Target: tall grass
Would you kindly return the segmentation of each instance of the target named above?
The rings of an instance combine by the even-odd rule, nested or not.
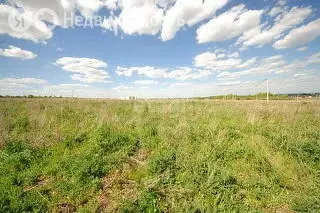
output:
[[[273,101],[267,105],[262,101],[219,101],[207,100],[136,101],[57,99],[0,99],[0,124],[1,132],[0,147],[0,212],[26,212],[67,211],[90,212],[98,211],[139,212],[315,212],[320,211],[320,104],[316,101],[301,102],[293,101]],[[125,167],[131,155],[134,159],[139,150],[146,150],[147,156],[141,166]],[[118,170],[122,170],[116,190],[108,190],[108,177],[113,176]],[[112,209],[109,205],[102,205],[99,197],[104,196],[108,198],[110,192],[117,207]],[[127,187],[127,181],[134,182],[133,187]],[[130,193],[136,196],[125,196]]]

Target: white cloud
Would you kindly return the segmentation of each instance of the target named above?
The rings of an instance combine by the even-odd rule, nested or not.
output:
[[[104,3],[103,3],[106,8],[110,10],[116,10],[118,7],[118,0],[105,0]]]
[[[165,78],[167,73],[167,69],[158,68],[150,67],[152,66],[136,67],[129,67],[129,68],[118,66],[116,70],[116,73],[121,76],[124,76],[129,77],[133,75],[135,73],[139,75],[143,75],[148,77],[151,78]]]
[[[28,12],[22,12],[15,8],[7,5],[0,5],[0,35],[3,34],[7,34],[12,37],[22,39],[30,40],[35,42],[39,42],[44,41],[52,37],[52,32],[50,28],[42,21],[38,20],[34,22],[32,14]],[[11,28],[8,21],[11,14],[13,16],[11,17],[19,16],[23,18],[26,27],[29,26],[28,30],[24,31],[20,30],[15,30]],[[15,26],[17,25],[12,25]]]
[[[278,0],[277,3],[278,5],[283,6],[286,4],[286,0]]]
[[[103,1],[99,0],[76,0],[75,2],[75,6],[81,13],[83,15],[88,17],[93,15],[104,6],[106,5],[108,6],[110,4],[104,4]]]
[[[208,18],[214,16],[215,12],[223,7],[227,4],[228,0],[221,0],[217,1],[211,0],[207,0],[203,2],[202,0],[191,0],[193,1],[185,0],[177,0],[174,6],[169,9],[166,13],[163,23],[161,35],[162,40],[165,41],[173,39],[178,31],[185,25],[189,26],[189,27],[194,25]]]
[[[316,63],[320,63],[320,52],[308,57],[304,60],[296,60],[289,63],[285,61],[282,55],[277,55],[265,58],[257,62],[255,66],[249,69],[233,72],[229,71],[225,71],[217,74],[218,80],[234,80],[246,76],[263,76],[269,74],[279,74],[293,72],[300,73],[308,73],[313,71],[308,69],[308,65]]]
[[[104,62],[100,60],[88,58],[82,58],[64,57],[64,58],[57,59],[56,64],[60,66],[63,70],[75,73],[70,77],[74,80],[76,80],[87,83],[96,83],[100,82],[109,83],[106,79],[110,78],[109,74],[103,69],[107,68],[107,63]]]
[[[147,35],[157,35],[161,30],[161,40],[166,41],[174,38],[176,33],[185,25],[191,26],[213,16],[216,11],[224,6],[229,0],[224,0],[216,1],[210,0],[203,2],[200,0],[195,1],[175,0],[136,0],[132,1],[124,0],[122,1],[110,0],[104,3],[106,7],[114,11],[120,11],[119,16],[112,12],[110,17],[103,22],[102,27],[117,34],[120,28],[125,34],[132,35],[132,34]]]
[[[13,7],[16,6],[22,9],[22,10],[31,14],[34,14],[40,10],[40,9],[47,8],[55,12],[57,19],[55,20],[54,21],[53,17],[48,14],[42,14],[44,15],[40,17],[40,19],[56,25],[62,26],[63,22],[64,12],[69,12],[73,11],[75,7],[74,2],[75,1],[69,1],[63,0],[59,1],[45,0],[9,0],[9,2]]]
[[[318,20],[313,21],[308,24],[298,28],[294,29],[287,35],[282,39],[275,42],[273,46],[274,48],[279,49],[291,48],[300,46],[304,45],[320,36],[320,19],[316,19]]]
[[[110,16],[106,19],[105,19],[101,25],[101,27],[106,29],[107,30],[111,31],[116,35],[118,35],[119,21],[120,21],[119,18],[113,17],[114,16]]]
[[[268,14],[269,16],[274,17],[277,15],[282,14],[280,13],[284,12],[283,8],[281,7],[275,7],[273,8],[272,8]]]
[[[303,77],[308,75],[305,73],[297,73],[293,75],[295,76],[293,77],[298,77],[296,78],[300,77]]]
[[[23,49],[13,46],[9,46],[8,49],[1,49],[0,47],[0,56],[10,57],[19,58],[24,60],[25,59],[33,59],[38,56],[32,52],[25,50],[21,50]]]
[[[119,16],[112,15],[109,19],[105,20],[102,26],[108,30],[114,31],[116,35],[119,27],[126,34],[132,35],[133,34],[137,34],[141,35],[143,34],[152,35],[156,35],[160,31],[163,19],[164,13],[163,9],[159,8],[154,1],[146,0],[139,0],[131,1],[125,0],[120,3],[121,12]]]
[[[49,39],[53,36],[52,29],[48,24],[52,24],[64,27],[69,27],[72,20],[67,20],[63,19],[66,12],[68,19],[71,19],[71,13],[75,13],[78,11],[85,16],[91,16],[105,6],[104,2],[100,0],[7,0],[7,5],[1,4],[0,7],[0,34],[7,34],[12,37],[22,39],[30,40],[36,42],[43,42]],[[13,18],[12,24],[16,26],[15,16],[22,17],[17,20],[24,20],[26,28],[25,30],[13,30],[8,23],[9,16]],[[35,19],[35,16],[40,10],[44,11]],[[55,14],[48,13],[48,9]]]
[[[0,88],[2,89],[9,88],[13,89],[20,88],[26,88],[32,86],[48,84],[46,83],[48,82],[42,79],[30,78],[3,78],[5,79],[0,79]]]
[[[278,0],[276,3],[275,7],[271,8],[271,9],[268,14],[269,16],[274,17],[285,12],[285,10],[284,6],[286,5],[286,1],[284,0]]]
[[[303,46],[305,47],[298,48],[298,51],[303,52],[301,51],[305,51],[309,48],[307,46]]]
[[[23,9],[23,10],[35,13],[41,9],[46,8],[50,9],[50,10],[54,11],[57,16],[57,20],[52,19],[52,17],[48,14],[44,14],[40,19],[60,26],[64,26],[64,13],[67,12],[69,16],[71,12],[73,13],[79,11],[82,15],[86,16],[90,16],[94,15],[97,11],[108,4],[103,1],[99,0],[42,0],[9,0],[9,4],[15,5]]]
[[[240,57],[240,54],[238,52],[234,52],[230,54],[227,56],[231,58],[236,58]]]
[[[320,64],[320,52],[319,52],[317,53],[316,53],[312,55],[309,57],[308,56],[307,63],[310,64]]]
[[[168,8],[170,8],[175,4],[177,0],[155,0],[156,4],[160,7],[165,9],[163,10],[168,10]]]
[[[244,76],[253,75],[262,75],[266,74],[271,73],[282,70],[284,73],[284,67],[287,63],[288,62],[284,61],[282,56],[280,55],[276,55],[260,60],[257,64],[256,62],[256,58],[254,62],[257,65],[249,69],[240,71],[233,72],[227,71],[217,74],[217,78],[221,80],[232,80],[237,79]],[[247,67],[240,67],[243,68],[249,68]],[[289,69],[289,67],[285,70]]]
[[[251,58],[246,61],[245,61],[241,64],[235,67],[238,69],[244,68],[248,68],[252,66],[256,63],[257,59],[257,57],[252,57],[254,58]]]
[[[133,84],[138,85],[156,85],[160,83],[158,81],[150,80],[137,80],[139,81],[134,81]]]
[[[239,69],[248,68],[252,66],[256,63],[257,58],[255,57],[244,61],[238,56],[240,56],[238,52],[228,53],[205,52],[196,56],[193,63],[194,67],[177,67],[173,69],[161,68],[157,68],[149,66],[137,67],[125,67],[117,66],[116,73],[121,76],[131,77],[135,74],[144,76],[155,79],[171,79],[183,81],[190,80],[199,79],[213,75],[215,72],[219,72],[231,69]]]
[[[232,69],[246,68],[251,66],[256,62],[256,58],[252,58],[246,61],[241,60],[243,59],[237,58],[228,58],[224,55],[220,57],[217,53],[211,52],[206,52],[196,56],[194,59],[194,66],[203,68],[212,71],[217,72]]]
[[[284,11],[280,15],[276,17],[275,22],[273,26],[271,26],[265,23],[247,32],[241,37],[239,38],[238,43],[243,43],[243,47],[254,46],[262,46],[275,40],[280,38],[284,32],[300,24],[312,13],[312,9],[309,7],[294,7],[289,11]]]
[[[70,96],[88,98],[117,98],[133,96],[140,98],[159,98],[180,97],[184,98],[189,97],[212,96],[214,95],[233,94],[243,95],[250,94],[255,94],[259,92],[264,92],[266,89],[266,82],[258,81],[242,81],[238,84],[227,86],[220,86],[218,82],[213,81],[206,83],[193,83],[189,82],[185,83],[175,83],[178,85],[172,86],[171,84],[161,85],[161,88],[150,88],[146,90],[142,90],[141,87],[132,87],[124,85],[121,85],[117,88],[112,89],[88,87],[81,87],[81,89],[74,90],[74,94],[71,90],[54,90],[43,88],[24,88],[11,90],[4,88],[0,88],[0,95],[24,95],[28,94],[39,95]],[[320,88],[319,87],[320,75],[305,75],[307,76],[295,77],[291,76],[288,78],[273,78],[269,81],[271,93],[286,93],[309,92],[318,92]],[[260,80],[264,79],[264,76],[261,76]],[[238,81],[230,81],[234,83]]]
[[[123,76],[130,77],[134,75],[134,74],[141,75],[151,78],[156,79],[172,79],[184,81],[187,80],[198,79],[212,74],[210,71],[201,69],[195,69],[188,67],[178,67],[174,69],[170,70],[166,68],[157,68],[149,66],[139,67],[122,67],[118,66],[116,72],[118,75]]]
[[[207,23],[199,27],[197,31],[197,39],[198,43],[202,43],[222,41],[234,38],[239,36],[248,31],[255,28],[260,25],[260,20],[263,10],[246,10],[245,5],[241,4],[232,8],[232,9],[214,18]]]
[[[170,72],[169,74],[168,72],[167,78],[179,80],[185,81],[186,80],[191,80],[198,79],[212,75],[212,72],[208,70],[202,69],[198,69],[187,67],[178,67]]]

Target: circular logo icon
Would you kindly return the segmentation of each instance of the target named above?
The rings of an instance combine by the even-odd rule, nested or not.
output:
[[[36,25],[37,24],[43,25],[45,23],[42,21],[46,21],[47,28],[50,30],[53,30],[59,22],[59,19],[56,13],[51,9],[47,8],[43,8],[39,10],[34,14],[33,19]],[[38,26],[39,28],[42,26]]]
[[[33,22],[32,12],[27,12],[21,13],[18,11],[14,11],[16,12],[12,12],[8,17],[8,22],[9,26],[13,31],[22,33],[28,31],[31,26]]]
[[[16,32],[22,33],[27,31],[32,27],[30,26],[34,26],[39,29],[47,28],[47,30],[53,30],[59,22],[59,20],[57,14],[52,10],[48,8],[43,8],[34,13],[30,12],[22,12],[18,11],[18,10],[11,13],[8,18],[8,23],[11,29]]]

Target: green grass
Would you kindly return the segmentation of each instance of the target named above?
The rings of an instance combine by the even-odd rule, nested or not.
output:
[[[268,105],[263,101],[222,101],[206,100],[136,101],[49,99],[0,99],[0,212],[57,212],[67,208],[69,211],[86,212],[104,211],[109,212],[291,212],[320,212],[320,102],[314,99],[306,102],[294,101],[271,101]],[[131,159],[139,158],[138,152],[145,149],[147,155],[140,165],[129,165]],[[111,187],[108,182],[113,178],[118,182]],[[106,205],[101,200],[102,196],[107,199]]]

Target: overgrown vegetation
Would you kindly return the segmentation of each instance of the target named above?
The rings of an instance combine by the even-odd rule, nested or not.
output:
[[[0,99],[0,106],[0,212],[170,212],[320,212],[320,104],[319,100],[299,101],[271,101],[268,105],[263,101],[236,101],[232,102],[207,100],[135,101],[56,99]]]

